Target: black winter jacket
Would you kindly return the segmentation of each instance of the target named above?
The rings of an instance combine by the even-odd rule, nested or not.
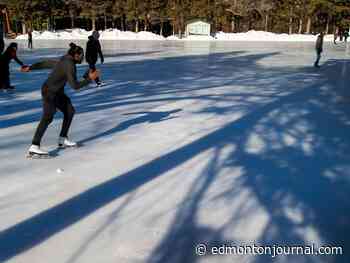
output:
[[[21,66],[25,65],[23,63],[23,62],[18,59],[16,54],[16,50],[12,48],[8,47],[4,53],[0,55],[0,74],[9,74],[9,65],[12,59],[13,59]]]
[[[99,56],[102,63],[103,63],[104,59],[101,49],[101,46],[99,40],[95,39],[93,36],[89,36],[89,39],[86,46],[86,52],[85,56],[87,63],[92,64],[96,64],[98,57]]]
[[[90,83],[90,79],[85,79],[81,81],[77,81],[76,70],[76,66],[73,59],[71,55],[64,55],[60,60],[55,67],[44,84],[42,88],[46,88],[49,94],[56,94],[64,91],[64,88],[67,82],[73,89],[77,90]]]

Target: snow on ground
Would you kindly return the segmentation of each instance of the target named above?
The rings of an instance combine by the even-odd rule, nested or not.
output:
[[[0,93],[0,219],[0,262],[23,263],[31,262],[38,263],[99,263],[132,262],[166,263],[200,262],[299,263],[349,262],[350,206],[350,106],[349,78],[350,74],[349,46],[325,44],[320,70],[311,67],[315,57],[313,43],[191,42],[130,42],[102,41],[106,57],[105,64],[99,66],[105,86],[97,89],[93,86],[77,93],[66,87],[66,91],[71,97],[77,112],[69,135],[83,145],[77,149],[57,150],[55,146],[62,118],[59,112],[45,135],[42,146],[50,150],[55,158],[48,160],[28,160],[24,157],[41,115],[40,87],[48,74],[47,70],[20,73],[16,64],[11,64],[12,82],[18,89],[13,93]],[[285,255],[273,259],[269,256],[239,255],[216,255],[196,256],[194,247],[201,242],[209,247],[228,245],[321,245],[344,246],[345,256],[321,256]],[[24,49],[25,43],[20,41],[19,57],[28,63],[65,53],[68,41],[35,42],[38,49],[31,51]],[[78,75],[82,75],[87,68],[86,64],[78,66]]]
[[[117,29],[109,29],[104,31],[100,31],[100,40],[162,40],[205,41],[272,41],[295,42],[315,42],[317,36],[310,34],[294,34],[290,35],[286,34],[279,34],[268,32],[251,30],[243,33],[230,33],[218,32],[214,37],[210,36],[205,36],[191,35],[181,39],[177,36],[172,36],[165,38],[159,35],[150,32],[142,31],[137,33],[129,31],[121,31]],[[68,29],[66,30],[60,30],[56,32],[42,31],[44,32],[34,31],[33,34],[33,39],[40,40],[86,40],[90,34],[91,35],[92,31],[87,31],[83,29]],[[333,35],[326,35],[324,39],[325,42],[333,41]],[[25,34],[17,37],[17,40],[25,40],[29,37]]]

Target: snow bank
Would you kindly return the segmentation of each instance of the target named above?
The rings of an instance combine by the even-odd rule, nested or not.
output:
[[[33,39],[42,40],[86,40],[92,33],[92,31],[87,31],[83,29],[74,29],[70,30],[61,30],[54,32],[46,31],[42,32],[34,31],[33,34]],[[109,29],[104,31],[100,31],[100,39],[103,40],[164,40],[164,37],[154,34],[154,33],[142,31],[138,33],[136,33],[129,31],[121,31],[117,29]],[[28,39],[28,35],[26,34],[24,35],[20,35],[15,39],[20,39],[24,40]]]
[[[302,42],[315,42],[318,35],[306,34],[294,34],[290,35],[286,34],[278,34],[269,32],[261,31],[256,31],[252,30],[247,32],[241,33],[228,33],[220,32],[216,33],[215,37],[207,36],[197,36],[193,35],[180,39],[176,36],[171,36],[166,39],[169,40],[195,40],[193,41],[201,40],[210,41],[208,40],[223,41],[250,41],[254,42],[259,41],[272,41],[279,42],[277,41]],[[333,35],[326,35],[323,41],[333,41]]]
[[[104,31],[100,31],[100,39],[103,40],[168,40],[191,41],[268,41],[280,41],[303,42],[314,42],[316,39],[316,35],[306,34],[294,34],[290,35],[286,34],[279,34],[262,31],[254,31],[254,30],[243,33],[230,33],[218,32],[215,37],[207,36],[201,36],[193,35],[180,39],[176,36],[172,36],[165,38],[159,35],[150,32],[142,31],[138,33],[127,31],[121,31],[117,29],[109,29]],[[54,32],[45,31],[43,32],[33,31],[33,39],[44,40],[86,40],[93,31],[87,31],[83,29],[73,29],[71,30],[62,30]],[[324,41],[333,41],[333,35],[326,35]],[[22,39],[26,40],[28,36],[25,34],[17,37],[17,39]]]
[[[261,31],[256,31],[252,30],[244,33],[230,33],[218,32],[215,37],[217,40],[232,41],[281,41],[302,42],[306,42],[310,41],[312,42],[316,41],[317,35],[307,34],[293,34],[289,35],[284,33],[285,34],[278,34],[269,32]],[[333,41],[333,35],[326,35],[323,41]]]

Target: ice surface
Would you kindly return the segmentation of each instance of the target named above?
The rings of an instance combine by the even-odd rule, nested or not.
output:
[[[0,94],[0,262],[23,263],[80,263],[150,262],[154,263],[213,262],[246,262],[253,263],[272,262],[271,256],[236,255],[199,257],[194,254],[194,246],[202,242],[215,247],[224,244],[297,245],[315,244],[342,245],[349,252],[350,170],[350,100],[349,81],[350,75],[349,46],[326,43],[319,70],[312,67],[315,56],[313,43],[195,42],[161,41],[101,41],[106,56],[105,64],[99,66],[105,86],[97,89],[93,86],[78,92],[65,87],[77,111],[69,137],[81,143],[83,147],[56,151],[56,144],[62,117],[59,112],[45,135],[42,146],[57,156],[48,160],[26,160],[25,155],[41,115],[40,87],[50,71],[46,70],[21,73],[14,62],[11,66],[11,78],[17,92]],[[25,50],[25,41],[20,41],[19,56],[28,65],[44,59],[61,56],[67,50],[69,41],[47,41],[37,40],[33,51]],[[342,257],[320,256],[278,256],[274,262],[349,262],[348,254]],[[79,77],[88,67],[84,63],[77,68]]]

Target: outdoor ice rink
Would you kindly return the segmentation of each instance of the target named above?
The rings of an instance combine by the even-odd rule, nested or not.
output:
[[[45,135],[42,145],[56,157],[48,160],[27,160],[25,156],[42,112],[40,88],[51,70],[43,70],[21,73],[15,63],[11,64],[11,80],[17,91],[0,95],[0,262],[19,263],[258,263],[350,263],[350,44],[325,42],[319,69],[312,67],[315,58],[314,43],[270,42],[102,41],[106,62],[99,66],[106,86],[96,89],[93,85],[77,93],[66,86],[76,111],[69,137],[82,145],[77,149],[56,150],[56,145],[62,118],[59,112]],[[212,247],[229,246],[328,246],[341,247],[344,255],[281,255],[274,258],[270,255],[213,255]],[[32,51],[27,50],[25,41],[19,42],[19,58],[28,64],[65,55],[70,41],[49,41],[37,40]],[[206,244],[206,255],[198,256],[195,248],[200,244]],[[78,67],[78,76],[82,76],[88,66],[84,63]]]

